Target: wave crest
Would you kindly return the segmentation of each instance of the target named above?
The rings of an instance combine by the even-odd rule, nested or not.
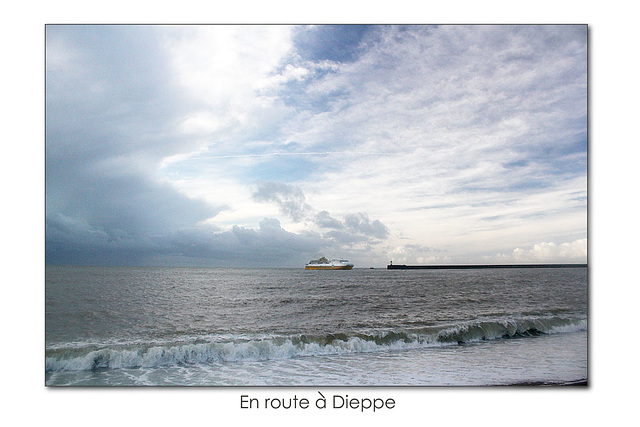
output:
[[[319,356],[394,350],[458,344],[487,340],[533,336],[542,334],[575,332],[587,329],[587,319],[570,319],[554,317],[548,318],[480,320],[436,327],[361,333],[333,333],[318,335],[281,336],[252,339],[242,339],[196,343],[177,343],[173,345],[140,344],[132,346],[110,346],[102,348],[67,348],[48,351],[45,364],[46,372],[65,371],[87,371],[91,370],[140,368],[242,361],[258,361],[310,356]]]

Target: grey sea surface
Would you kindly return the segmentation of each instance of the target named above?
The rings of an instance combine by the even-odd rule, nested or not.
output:
[[[283,385],[478,386],[529,383],[566,383],[587,379],[588,269],[418,270],[355,269],[348,271],[308,271],[301,269],[161,268],[46,266],[45,299],[45,384],[51,386],[190,386]]]

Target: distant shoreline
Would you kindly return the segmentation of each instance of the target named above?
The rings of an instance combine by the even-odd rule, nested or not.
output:
[[[387,269],[395,269],[399,270],[408,269],[502,269],[525,268],[586,268],[588,264],[514,264],[492,265],[488,264],[482,265],[409,265],[399,264],[395,265],[391,264],[387,265]]]

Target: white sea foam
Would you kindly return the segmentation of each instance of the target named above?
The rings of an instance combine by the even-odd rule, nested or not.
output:
[[[80,371],[102,369],[142,368],[166,366],[204,364],[218,362],[257,361],[286,359],[317,356],[338,355],[442,346],[487,340],[545,334],[567,333],[586,330],[587,324],[586,319],[540,318],[498,319],[467,322],[435,328],[400,331],[384,331],[367,334],[330,334],[315,336],[273,337],[249,340],[244,337],[237,340],[197,343],[185,342],[172,345],[138,345],[125,348],[118,346],[91,350],[81,347],[75,349],[51,350],[46,360],[46,370],[50,372],[61,371]]]
[[[378,349],[377,353],[361,352],[323,355],[318,357],[298,357],[257,361],[244,360],[239,363],[215,362],[203,364],[185,364],[142,367],[130,369],[104,369],[96,371],[63,371],[47,372],[46,376],[48,385],[107,385],[111,384],[144,386],[165,385],[237,386],[280,385],[317,386],[412,385],[501,385],[533,383],[560,384],[587,378],[586,331],[573,333],[544,334],[534,339],[529,338],[487,341],[480,344],[407,348],[400,351]]]

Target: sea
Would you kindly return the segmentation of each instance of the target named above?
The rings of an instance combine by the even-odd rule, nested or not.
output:
[[[44,364],[45,386],[470,386],[556,385],[585,384],[588,378],[588,268],[566,268],[453,270],[409,270],[361,269],[334,271],[291,269],[185,268],[47,266],[45,272],[45,353]]]

